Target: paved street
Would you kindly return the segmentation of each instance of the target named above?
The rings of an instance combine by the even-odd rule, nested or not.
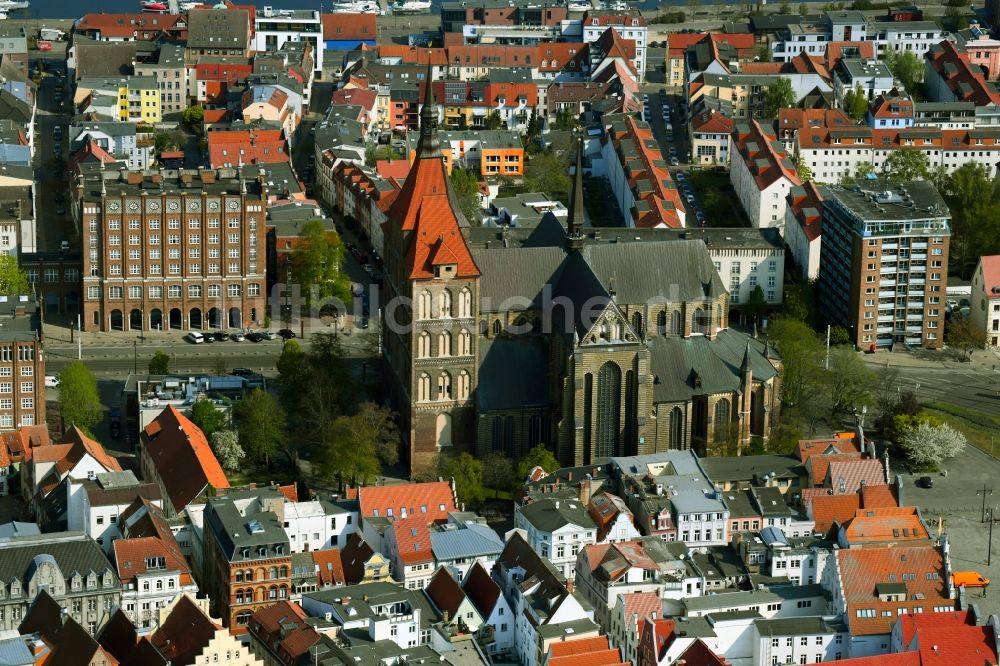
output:
[[[988,525],[981,522],[983,505],[982,488],[987,487],[986,507],[1000,516],[1000,461],[971,446],[960,455],[945,464],[942,473],[933,476],[934,486],[928,489],[916,487],[915,482],[920,475],[901,475],[902,487],[900,504],[918,506],[932,536],[936,535],[938,520],[943,519],[943,529],[950,536],[952,571],[978,571],[993,581],[1000,583],[1000,524],[996,524],[990,565],[986,566],[989,531]],[[967,598],[968,602],[978,604],[985,613],[1000,613],[1000,593],[987,589],[984,596],[980,590],[971,590]]]
[[[62,240],[68,240],[73,246],[76,242],[75,230],[66,212],[65,201],[67,186],[65,178],[65,157],[68,153],[68,90],[65,86],[63,70],[53,71],[54,60],[47,57],[44,61],[48,67],[38,89],[38,105],[35,124],[35,172],[40,194],[36,199],[38,224],[37,229],[38,250],[42,252],[59,252]],[[55,130],[57,126],[61,127],[61,139],[55,139]],[[55,150],[56,144],[60,149],[58,156]],[[65,45],[58,41],[56,45]]]
[[[934,352],[900,353],[880,352],[875,355],[863,354],[863,359],[869,367],[876,370],[888,364],[900,371],[900,389],[914,392],[919,401],[924,402],[937,400],[960,406],[985,412],[1000,413],[1000,355],[990,351],[981,350],[975,352],[971,361],[964,362],[955,360],[946,352]]]

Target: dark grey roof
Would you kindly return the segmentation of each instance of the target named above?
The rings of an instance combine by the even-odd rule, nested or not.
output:
[[[718,482],[762,479],[765,474],[775,473],[779,478],[796,478],[805,475],[805,470],[798,458],[790,455],[756,455],[735,458],[731,457],[710,457],[704,458],[699,461],[707,474],[713,481]]]
[[[806,635],[818,635],[832,633],[848,633],[849,630],[845,623],[838,619],[825,618],[818,616],[810,616],[806,617],[796,617],[772,619],[761,619],[754,622],[761,636],[783,636]]]
[[[77,64],[76,73],[78,78],[96,76],[101,77],[127,75],[132,72],[132,63],[136,60],[138,42],[108,42],[91,40],[79,37],[74,37],[74,48],[76,52]]]
[[[193,9],[188,12],[188,48],[205,49],[229,49],[246,48],[249,41],[249,18],[246,11],[221,9]]]
[[[566,525],[573,524],[585,529],[596,529],[596,525],[582,502],[570,500],[556,500],[545,498],[523,506],[519,510],[526,520],[538,530],[544,532],[552,532]]]
[[[673,402],[686,401],[692,396],[738,391],[741,385],[741,364],[749,340],[751,367],[754,381],[767,381],[776,375],[777,371],[764,354],[764,343],[753,340],[748,334],[725,328],[712,340],[704,336],[693,336],[688,338],[653,336],[647,342],[651,356],[650,368],[654,376],[654,402]]]
[[[504,248],[500,245],[498,249],[472,249],[472,257],[482,276],[480,280],[481,309],[485,311],[497,311],[501,303],[513,298],[532,298],[532,307],[540,307],[541,303],[540,296],[543,285],[555,282],[566,255],[562,247],[527,248]]]
[[[276,547],[280,546],[285,554],[290,553],[288,537],[274,513],[269,511],[242,515],[235,505],[232,496],[228,495],[223,497],[210,499],[205,512],[205,528],[213,533],[220,548],[229,561],[240,561],[260,559],[275,556],[277,552]],[[245,557],[241,554],[244,548],[249,549],[249,554]],[[262,546],[266,551],[262,557],[258,551]]]
[[[16,578],[25,583],[37,565],[43,560],[54,561],[67,581],[75,574],[85,577],[92,572],[101,578],[106,571],[111,574],[112,588],[117,589],[120,585],[119,580],[100,546],[92,539],[81,532],[63,532],[22,536],[0,541],[0,581],[9,582]]]
[[[532,406],[543,406],[549,403],[547,376],[548,372],[548,354],[546,344],[536,336],[516,336],[509,338],[483,339],[480,345],[480,378],[476,393],[477,407],[483,411],[501,410]]]

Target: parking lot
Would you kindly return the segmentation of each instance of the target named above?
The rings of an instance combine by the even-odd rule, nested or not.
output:
[[[676,183],[688,218],[687,226],[706,226],[706,212],[698,194],[690,183],[685,169],[690,161],[690,147],[686,129],[687,123],[686,113],[678,95],[669,95],[665,88],[658,91],[643,94],[643,118],[651,127],[663,154],[671,168],[672,176]]]
[[[932,475],[933,488],[920,488],[917,482],[925,474],[902,474],[900,504],[918,506],[932,536],[936,536],[939,523],[950,539],[952,571],[977,571],[994,581],[1000,582],[1000,522],[994,523],[994,539],[989,567],[986,563],[990,537],[989,523],[982,520],[984,502],[983,490],[986,489],[985,504],[988,519],[991,512],[1000,517],[1000,461],[969,445],[963,453],[944,464],[940,473]],[[969,603],[976,603],[984,613],[1000,613],[1000,594],[990,594],[989,587],[982,590],[969,590],[966,598]]]

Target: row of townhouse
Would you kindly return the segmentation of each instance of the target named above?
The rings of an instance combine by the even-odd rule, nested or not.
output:
[[[841,41],[856,41],[872,43],[875,51],[873,55],[878,58],[889,49],[897,53],[912,52],[919,56],[926,52],[931,46],[945,38],[946,32],[935,21],[884,21],[873,19],[858,11],[840,10],[830,10],[824,12],[819,18],[803,16],[796,22],[790,24],[771,44],[772,59],[781,63],[801,54],[818,55],[823,53],[827,43]]]

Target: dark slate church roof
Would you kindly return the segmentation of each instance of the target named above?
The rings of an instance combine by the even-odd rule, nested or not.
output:
[[[714,342],[703,336],[694,336],[686,338],[657,336],[650,337],[647,342],[651,358],[651,371],[654,376],[653,401],[657,403],[666,402],[683,402],[689,400],[692,396],[736,391],[740,389],[741,379],[740,370],[747,343],[750,342],[750,361],[754,380],[767,381],[778,373],[765,356],[764,343],[754,340],[748,334],[730,329],[726,329],[719,332]],[[700,388],[696,387],[696,375],[701,381]]]

